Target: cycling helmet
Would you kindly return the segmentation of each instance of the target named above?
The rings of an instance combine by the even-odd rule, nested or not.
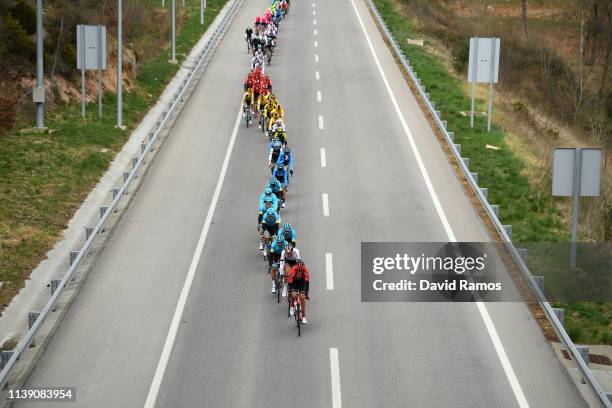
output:
[[[284,248],[286,252],[291,252],[293,250],[293,246],[290,244],[286,244]]]
[[[291,225],[289,223],[285,223],[283,226],[283,229],[287,230],[291,230]]]
[[[288,147],[287,147],[284,149],[285,153],[286,154],[291,154],[291,149]]]
[[[283,243],[285,240],[283,236],[281,235],[280,234],[277,238],[277,241],[279,245]]]
[[[275,201],[270,197],[266,197],[264,201],[264,203],[272,203]]]
[[[270,180],[270,185],[276,185],[278,183],[278,179],[274,176],[272,176]]]
[[[266,212],[267,217],[268,216],[271,216],[276,215],[275,210],[273,208],[269,208]]]
[[[270,187],[266,187],[264,191],[265,195],[271,195],[272,193],[272,189]]]

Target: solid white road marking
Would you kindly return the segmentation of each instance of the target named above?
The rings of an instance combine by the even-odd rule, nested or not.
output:
[[[315,57],[315,62],[317,63],[319,62],[319,58],[318,54],[315,54],[314,59]]]
[[[326,153],[325,148],[321,148],[321,167],[324,168],[326,167]]]
[[[402,113],[375,51],[374,47],[367,32],[354,0],[351,0],[352,5],[371,52],[374,61],[382,78],[388,93],[415,157],[418,166],[434,205],[450,242],[456,242],[456,237],[449,223],[426,169],[415,142],[412,134]],[[482,302],[476,302],[477,307],[484,322],[497,354],[518,403],[521,408],[528,408],[529,404],[526,399],[499,337],[494,325],[486,308]]]
[[[314,9],[313,11],[313,16],[317,15],[316,14],[316,12]]]
[[[320,102],[322,101],[321,91],[317,91],[317,101]]]
[[[315,75],[316,80],[320,80],[320,74],[318,70],[317,72],[316,70]]]
[[[318,117],[319,129],[324,129],[324,123],[323,116],[319,115]]]
[[[315,7],[315,3],[312,3],[312,7],[314,8]]]
[[[334,290],[333,273],[332,254],[330,253],[326,253],[325,255],[326,267],[326,284],[327,290]]]
[[[330,348],[330,363],[331,375],[332,397],[332,408],[342,408],[341,396],[340,379],[339,365],[338,348]]]
[[[318,34],[318,33],[316,29],[314,29],[313,33],[316,37]]]
[[[313,25],[316,25],[317,24],[317,20],[315,18],[313,21]]]
[[[323,210],[324,216],[329,216],[329,208],[328,195],[327,193],[323,193],[322,196]]]
[[[183,286],[178,301],[157,367],[148,394],[144,407],[147,408],[154,408],[164,375],[173,347],[189,293],[194,277],[206,240],[221,191],[238,130],[241,122],[242,114],[242,104],[241,104],[227,149],[217,183],[194,254]]]
[[[318,41],[314,41],[314,47],[317,48],[318,46]]]

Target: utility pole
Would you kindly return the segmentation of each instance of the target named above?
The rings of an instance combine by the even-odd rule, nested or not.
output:
[[[172,34],[171,32],[172,40],[172,57],[170,62],[173,64],[177,64],[176,55],[176,0],[172,0],[172,17],[171,15],[172,20],[171,24],[172,28],[171,27]]]
[[[120,129],[123,128],[122,121],[122,0],[118,0],[118,32],[117,36],[118,46],[117,78],[117,122],[116,127]]]
[[[44,88],[43,65],[43,0],[37,0],[37,14],[36,45],[37,68],[36,73],[36,89],[34,92],[34,99],[37,105],[36,124],[37,129],[44,129],[44,95],[45,97]]]
[[[205,1],[206,0],[200,0],[200,22],[203,26],[204,22],[204,11],[206,6]]]

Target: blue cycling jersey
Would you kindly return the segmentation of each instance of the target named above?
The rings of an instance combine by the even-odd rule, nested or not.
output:
[[[280,255],[284,249],[284,248],[288,243],[287,241],[283,241],[281,245],[278,244],[278,240],[274,240],[272,244],[271,245],[271,252],[275,253]]]
[[[278,206],[278,199],[276,195],[274,194],[270,194],[269,196],[264,193],[263,193],[260,199],[259,206],[259,210],[262,214],[266,211],[265,204],[265,197],[269,197],[273,200],[271,208],[276,209]]]
[[[279,224],[280,222],[280,217],[278,213],[274,210],[272,216],[269,216],[266,211],[262,219],[262,224],[270,225]]]
[[[285,240],[291,242],[295,242],[296,238],[296,232],[294,228],[287,229],[284,227],[279,231],[279,235],[280,235],[284,236]]]
[[[274,172],[274,176],[285,186],[287,185],[288,179],[287,173],[285,170],[284,166],[281,164],[277,164],[275,167]]]
[[[293,157],[292,153],[288,153],[284,152],[278,156],[277,165],[280,164],[285,166],[289,166],[289,170],[292,171],[294,170],[293,163]]]

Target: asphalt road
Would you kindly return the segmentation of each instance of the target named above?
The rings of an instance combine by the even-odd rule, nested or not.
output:
[[[286,113],[289,142],[296,155],[296,168],[283,218],[298,230],[298,246],[312,273],[309,321],[298,339],[294,323],[272,296],[265,264],[257,248],[256,216],[258,199],[266,181],[266,139],[255,129],[235,128],[240,101],[242,81],[249,64],[242,39],[244,28],[267,6],[267,0],[246,1],[133,201],[28,382],[28,386],[77,386],[77,402],[66,407],[137,407],[156,400],[156,407],[416,407],[579,407],[585,404],[523,304],[367,303],[360,302],[360,242],[365,241],[448,241],[450,230],[459,241],[488,241],[488,237],[450,167],[441,148],[381,38],[362,0],[294,1],[289,17],[281,24],[278,52],[268,72]],[[327,280],[326,254],[331,254],[333,279]],[[426,183],[417,157],[421,158],[431,186]],[[398,111],[403,115],[410,135],[402,125]],[[212,202],[215,210],[205,222]]]

